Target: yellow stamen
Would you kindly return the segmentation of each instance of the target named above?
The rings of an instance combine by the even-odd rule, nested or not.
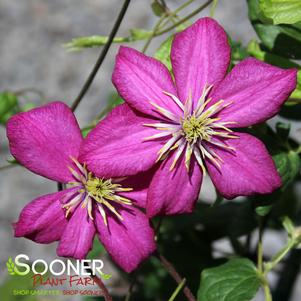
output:
[[[66,211],[65,216],[67,218],[74,208],[81,202],[80,207],[87,210],[88,215],[91,220],[94,220],[93,213],[93,206],[96,204],[105,224],[107,227],[108,223],[105,207],[122,221],[124,219],[114,206],[117,203],[123,205],[132,205],[132,201],[119,195],[120,192],[127,192],[132,191],[132,188],[123,187],[117,182],[122,180],[125,178],[116,179],[115,183],[110,179],[104,179],[95,177],[91,172],[88,172],[85,164],[81,165],[75,158],[71,158],[77,169],[67,166],[75,179],[76,180],[68,183],[71,187],[75,187],[79,186],[79,190],[66,194],[66,199],[70,201],[62,206]],[[75,194],[75,197],[71,196]],[[62,201],[65,201],[65,197]]]
[[[211,104],[212,99],[208,95],[213,86],[205,85],[201,95],[196,104],[193,104],[191,90],[184,104],[184,105],[178,97],[168,92],[163,91],[164,94],[170,97],[173,102],[176,103],[183,112],[182,116],[180,117],[152,102],[151,103],[161,115],[167,117],[171,121],[163,121],[162,123],[146,124],[143,125],[155,128],[161,132],[143,140],[152,140],[161,137],[166,137],[172,135],[158,152],[158,157],[156,162],[163,160],[171,153],[175,152],[173,161],[169,169],[172,171],[185,149],[185,166],[189,172],[191,156],[194,155],[204,174],[206,173],[205,163],[207,159],[212,162],[217,168],[221,168],[223,161],[221,157],[214,150],[220,148],[227,151],[235,151],[234,147],[228,144],[228,139],[239,139],[228,126],[237,123],[230,121],[222,122],[222,118],[217,114],[232,104],[232,101],[221,99]]]

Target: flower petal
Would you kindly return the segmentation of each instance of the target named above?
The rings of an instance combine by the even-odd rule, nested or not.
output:
[[[163,161],[160,167],[155,174],[153,179],[149,188],[146,212],[149,217],[152,217],[156,215],[166,215],[186,213],[191,213],[198,198],[202,180],[202,173],[195,159],[191,158],[190,168],[188,173],[184,162],[185,160],[184,156],[181,157],[172,171],[170,171],[170,167],[174,159],[174,154]]]
[[[120,47],[116,60],[115,68],[113,73],[112,80],[121,97],[129,104],[136,109],[144,113],[152,116],[161,118],[163,116],[158,113],[150,102],[152,102],[178,115],[181,113],[180,109],[171,98],[162,92],[168,92],[176,95],[176,91],[170,74],[167,68],[159,61],[143,54],[134,49],[126,47]]]
[[[281,106],[296,87],[296,77],[297,71],[294,69],[285,70],[265,63],[252,58],[248,58],[236,65],[230,73],[226,77],[212,92],[212,101],[208,104],[211,105],[222,99],[226,102],[233,102],[217,115],[224,121],[236,122],[236,124],[229,125],[229,127],[245,127],[262,122],[274,116],[279,111]]]
[[[178,94],[183,103],[186,101],[191,93],[194,105],[197,102],[201,95],[205,85],[214,85],[224,78],[230,62],[230,48],[226,34],[222,27],[214,20],[210,18],[202,18],[183,31],[176,34],[172,44],[171,54],[171,58]]]
[[[72,176],[67,166],[73,164],[69,156],[77,157],[82,139],[81,133],[75,117],[67,105],[61,102],[54,102],[26,112],[20,113],[14,116],[8,121],[7,128],[7,135],[9,140],[10,150],[12,154],[20,163],[33,172],[52,180],[65,183],[73,180]]]
[[[96,176],[109,178],[114,177],[121,177],[136,174],[141,171],[146,171],[154,165],[157,157],[157,153],[164,143],[159,139],[152,141],[144,141],[143,139],[158,133],[158,130],[148,127],[142,125],[146,123],[154,123],[154,120],[145,118],[132,110],[127,104],[122,104],[117,107],[89,133],[82,146],[79,158],[81,162],[87,163],[89,170],[93,172]]]
[[[263,194],[270,193],[281,186],[281,179],[276,169],[274,162],[261,141],[249,134],[236,132],[235,134],[240,138],[238,139],[229,139],[226,143],[236,149],[235,153],[217,148],[213,151],[225,162],[221,164],[221,168],[220,170],[208,160],[206,164],[209,173],[214,184],[220,193],[226,198],[231,199],[238,196],[246,196],[258,193]]]
[[[87,209],[83,208],[79,205],[75,210],[70,219],[65,230],[62,235],[60,242],[57,249],[57,253],[59,256],[76,258],[77,259],[84,259],[92,247],[92,244],[95,233],[95,228],[94,223],[89,217],[87,213]]]
[[[134,207],[127,210],[123,207],[120,206],[118,210],[123,217],[123,221],[116,219],[115,216],[108,214],[108,228],[103,222],[101,215],[97,212],[96,217],[96,226],[99,233],[99,238],[114,261],[127,272],[131,272],[145,259],[153,253],[156,248],[154,240],[154,234],[153,230],[150,226],[148,218],[141,211]]]
[[[64,211],[61,205],[61,199],[73,189],[68,189],[63,191],[53,193],[39,197],[28,204],[24,207],[20,215],[18,222],[14,224],[15,236],[18,237],[25,237],[39,243],[50,243],[59,240],[67,224]]]
[[[118,194],[129,199],[137,206],[141,207],[142,208],[146,208],[146,205],[148,188],[155,172],[157,168],[156,167],[144,172],[138,173],[137,175],[131,176],[120,182],[121,186],[127,188],[131,188],[134,190],[127,192],[121,192]]]

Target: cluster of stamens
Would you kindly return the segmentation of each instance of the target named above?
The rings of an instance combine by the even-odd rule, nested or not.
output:
[[[230,138],[239,138],[226,126],[236,122],[221,122],[219,118],[215,115],[232,103],[221,100],[208,107],[208,105],[212,99],[207,97],[212,86],[205,86],[201,96],[193,109],[192,97],[190,95],[184,105],[174,94],[166,92],[162,92],[171,98],[183,113],[180,117],[153,102],[150,102],[154,107],[156,111],[160,113],[166,120],[160,123],[148,124],[143,125],[159,129],[159,133],[144,139],[145,140],[151,140],[171,136],[159,151],[157,161],[165,159],[171,150],[175,150],[175,154],[173,162],[170,167],[170,171],[174,168],[183,152],[185,152],[185,164],[188,171],[192,154],[194,155],[204,174],[206,174],[205,159],[209,160],[219,168],[220,168],[223,161],[212,148],[217,147],[231,151],[235,151],[235,149],[227,144],[226,140]]]
[[[112,179],[104,179],[95,177],[92,173],[87,171],[86,165],[81,165],[75,158],[71,158],[77,168],[77,170],[69,166],[68,167],[73,176],[76,181],[68,182],[69,186],[79,188],[74,192],[70,192],[66,197],[68,201],[63,207],[66,211],[66,217],[81,203],[81,208],[86,208],[90,219],[93,220],[92,207],[96,205],[107,227],[107,219],[106,208],[119,219],[124,220],[113,204],[132,205],[132,202],[128,199],[118,194],[121,192],[127,192],[132,190],[132,188],[124,188],[115,181],[113,184]]]

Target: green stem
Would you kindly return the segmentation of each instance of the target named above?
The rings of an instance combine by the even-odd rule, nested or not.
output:
[[[183,280],[179,284],[176,289],[173,293],[171,297],[170,297],[168,301],[174,301],[177,296],[181,290],[184,286],[186,282],[186,280],[184,277]]]
[[[210,17],[213,17],[214,16],[216,7],[218,3],[218,0],[214,0],[212,6],[210,10]]]
[[[280,262],[282,261],[284,257],[288,254],[288,252],[296,246],[298,242],[297,241],[293,239],[289,239],[287,243],[276,255],[272,257],[271,261],[263,265],[262,257],[263,257],[262,249],[262,245],[261,238],[259,239],[258,250],[258,271],[262,279],[262,286],[264,291],[265,297],[265,301],[272,301],[272,297],[267,278],[267,274]]]
[[[269,262],[263,264],[263,258],[262,235],[264,226],[263,222],[264,222],[263,218],[260,218],[259,223],[259,230],[258,253],[258,266],[257,270],[260,278],[261,278],[261,283],[264,291],[265,297],[265,301],[272,301],[272,296],[267,278],[267,274],[278,265],[291,250],[296,247],[300,243],[301,239],[300,234],[301,236],[300,229],[294,228],[293,224],[289,218],[285,217],[283,220],[283,225],[287,232],[288,232],[289,238],[285,246],[274,255]]]
[[[259,223],[259,233],[258,246],[257,250],[258,248],[257,256],[258,254],[257,261],[258,262],[257,264],[259,273],[262,274],[263,272],[263,247],[262,243],[263,229],[263,225],[262,218],[260,218]]]
[[[261,274],[263,271],[263,249],[262,242],[259,242],[258,245],[258,269]]]
[[[296,246],[296,241],[292,239],[290,239],[284,248],[281,249],[276,255],[272,257],[271,261],[267,263],[264,265],[265,269],[265,274],[266,274],[274,268],[288,253],[288,252]]]
[[[261,279],[262,287],[264,291],[265,299],[265,301],[272,301],[272,297],[267,277],[267,273],[264,272],[263,255],[263,244],[262,240],[263,236],[264,222],[262,217],[259,217],[259,234],[257,252],[257,269]]]
[[[272,296],[270,288],[267,280],[265,279],[263,282],[263,288],[265,297],[265,301],[272,301]]]
[[[164,34],[177,27],[188,20],[196,15],[208,6],[214,1],[212,0],[208,0],[208,1],[191,13],[177,22],[171,26],[156,33],[154,36],[158,36]]]
[[[134,280],[130,285],[128,292],[125,298],[125,301],[130,301],[131,296],[134,284]]]
[[[176,9],[173,13],[173,15],[176,15],[182,10],[195,1],[196,0],[188,0],[188,1],[184,3]]]
[[[176,10],[172,12],[171,11],[169,15],[164,22],[163,21],[162,27],[165,27],[169,21],[171,21],[173,17],[177,17],[177,14],[186,7],[195,1],[196,0],[189,0],[183,4],[176,9]]]
[[[166,17],[166,14],[163,14],[158,21],[155,26],[150,37],[147,40],[143,48],[142,47],[142,52],[145,53],[151,42],[154,37],[155,37],[158,30],[161,24]]]
[[[18,166],[18,164],[7,164],[9,165],[5,165],[0,167],[0,171],[12,168]]]

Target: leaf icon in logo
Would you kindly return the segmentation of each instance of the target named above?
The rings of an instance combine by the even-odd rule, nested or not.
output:
[[[15,266],[14,262],[13,262],[11,257],[9,257],[7,263],[6,261],[7,270],[8,268],[8,273],[11,275],[16,275],[15,270]]]
[[[112,274],[106,274],[102,272],[99,272],[100,275],[103,280],[107,280],[111,278],[112,276]]]
[[[105,280],[107,280],[111,278],[112,276],[112,274],[102,274],[101,277]]]

